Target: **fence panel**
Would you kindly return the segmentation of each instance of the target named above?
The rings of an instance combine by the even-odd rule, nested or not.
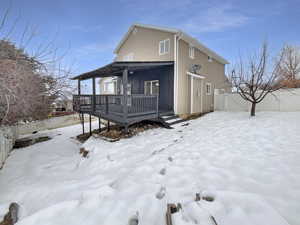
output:
[[[298,89],[280,90],[266,96],[266,97],[261,103],[257,104],[256,110],[259,111],[300,111],[300,88]],[[214,107],[215,111],[250,111],[251,103],[246,101],[240,97],[238,93],[225,93],[223,94],[215,94]]]

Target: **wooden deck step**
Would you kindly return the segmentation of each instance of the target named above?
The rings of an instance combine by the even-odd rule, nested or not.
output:
[[[170,128],[173,125],[186,121],[187,120],[182,119],[173,113],[174,114],[160,116],[160,117],[166,125],[167,124]]]
[[[161,117],[166,121],[173,120],[173,119],[177,119],[179,117],[177,116],[173,114],[174,115],[166,116]]]
[[[170,126],[180,123],[187,121],[184,119],[178,118],[178,119],[169,123]]]

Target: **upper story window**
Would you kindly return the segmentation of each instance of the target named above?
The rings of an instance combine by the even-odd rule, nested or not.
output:
[[[189,57],[193,59],[194,59],[195,49],[193,46],[189,46]]]
[[[160,41],[159,44],[159,55],[161,55],[168,54],[170,49],[170,39],[165,39],[167,40]]]
[[[128,54],[123,57],[123,60],[126,61],[133,61],[134,53],[133,54],[132,52]]]
[[[212,87],[211,83],[206,83],[206,95],[211,95],[212,93]]]

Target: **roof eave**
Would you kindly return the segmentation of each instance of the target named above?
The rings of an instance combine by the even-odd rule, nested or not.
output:
[[[206,46],[196,39],[192,37],[184,32],[182,32],[182,39],[186,41],[188,43],[199,49],[201,51],[202,51],[211,57],[212,57],[217,61],[225,65],[226,64],[230,64],[226,59],[222,57],[212,50],[206,47]]]

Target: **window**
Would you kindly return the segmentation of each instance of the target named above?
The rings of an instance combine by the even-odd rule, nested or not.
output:
[[[212,94],[212,90],[211,83],[206,83],[206,95],[211,95]]]
[[[123,60],[126,61],[133,61],[134,53],[133,54],[132,52],[128,54],[123,57]]]
[[[189,46],[189,57],[193,59],[194,59],[194,56],[195,48],[191,46]]]
[[[115,94],[117,89],[117,80],[112,79],[108,79],[104,81],[103,82],[103,90],[100,89],[100,94]]]
[[[145,95],[159,95],[159,82],[158,80],[155,80],[151,81],[145,81],[144,84],[144,91]]]
[[[163,55],[169,53],[170,45],[170,39],[165,39],[167,40],[160,41],[159,44],[159,55]]]
[[[105,93],[109,93],[113,94],[115,89],[115,83],[114,81],[110,81],[108,82],[104,82],[104,84],[103,89]]]

